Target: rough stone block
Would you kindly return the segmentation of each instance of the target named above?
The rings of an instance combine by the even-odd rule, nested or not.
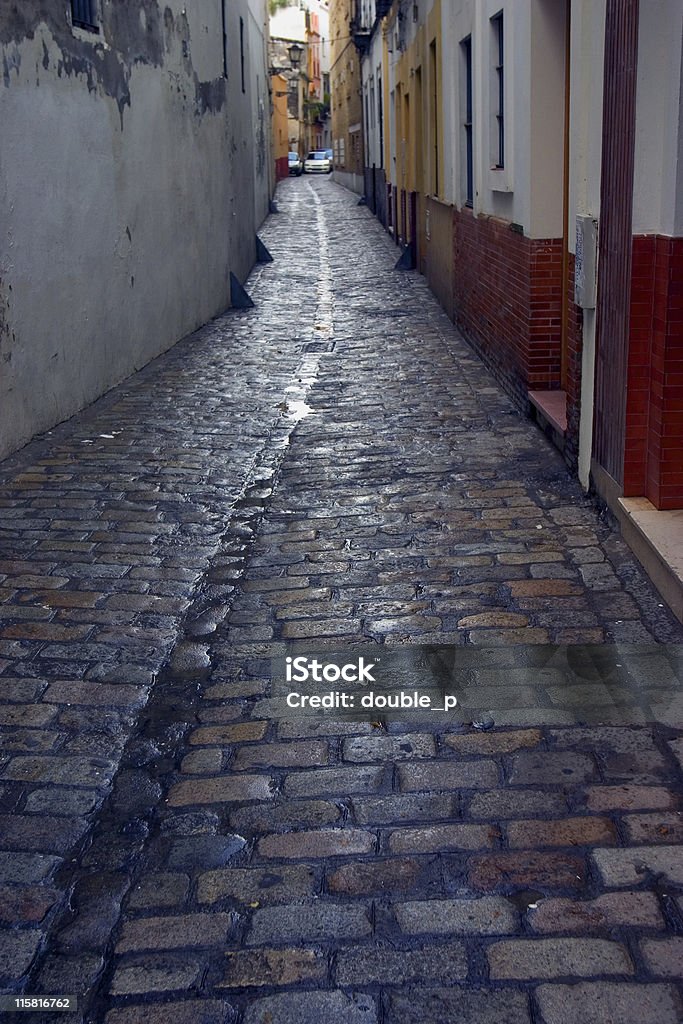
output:
[[[233,915],[224,913],[212,914],[195,913],[183,915],[129,919],[124,922],[116,949],[117,954],[129,951],[181,948],[186,947],[223,946],[233,923]]]
[[[320,903],[313,905],[287,905],[270,907],[255,911],[247,938],[247,945],[252,946],[293,942],[366,938],[372,931],[369,910],[360,905],[348,906]]]
[[[329,891],[334,894],[352,896],[383,892],[392,893],[410,891],[418,886],[423,873],[424,865],[416,859],[404,858],[396,858],[385,860],[358,861],[343,865],[330,875],[327,882]]]
[[[512,934],[518,929],[518,916],[512,906],[506,899],[498,897],[482,897],[475,899],[461,899],[413,901],[395,905],[394,911],[401,930],[407,934]]]
[[[375,984],[408,986],[442,981],[446,978],[449,982],[464,981],[467,976],[467,961],[464,944],[456,942],[442,945],[425,945],[416,950],[404,950],[379,946],[372,947],[362,946],[341,949],[337,955],[335,977],[336,983],[343,987],[364,986]]]
[[[244,1017],[244,1024],[308,1024],[319,1024],[323,1021],[327,1024],[377,1024],[378,1019],[376,1003],[371,996],[362,994],[350,995],[340,991],[324,992],[308,992],[282,993],[255,1000],[248,1005]]]
[[[543,984],[535,990],[535,998],[541,1011],[545,1024],[606,1024],[613,1021],[617,1024],[679,1024],[683,1016],[683,1003],[673,985],[657,984],[631,984],[598,981],[571,985],[561,984]]]
[[[412,763],[399,766],[400,791],[407,792],[432,791],[437,792],[466,789],[485,789],[497,787],[498,781],[498,769],[496,763],[490,759],[466,762],[438,761],[422,764]]]
[[[246,951],[227,952],[225,965],[221,980],[216,984],[220,988],[234,988],[289,985],[301,982],[311,982],[324,983],[328,970],[328,957],[319,950],[313,949],[255,949]]]
[[[512,979],[524,980],[574,977],[587,977],[606,974],[631,975],[635,973],[632,962],[625,947],[618,943],[600,939],[557,938],[553,939],[518,939],[494,943],[487,951],[491,978],[495,980]]]
[[[319,858],[373,853],[376,843],[375,833],[357,829],[321,829],[319,830],[292,832],[268,835],[259,840],[257,848],[259,856],[277,859],[279,858],[292,859],[315,857]]]
[[[683,846],[637,846],[629,849],[597,849],[592,852],[592,856],[604,884],[610,887],[625,887],[639,884],[650,874],[663,874],[671,884],[683,885]]]
[[[514,755],[510,779],[511,785],[562,785],[568,787],[582,784],[593,780],[597,774],[595,762],[589,755],[577,752],[541,752],[525,751]]]
[[[394,824],[417,821],[434,821],[440,819],[451,819],[456,817],[456,809],[457,797],[450,794],[422,794],[418,795],[394,795],[383,797],[354,797],[351,802],[354,818],[358,824]]]
[[[390,994],[388,1014],[384,1018],[387,1024],[442,1024],[446,1022],[474,1024],[531,1024],[529,998],[526,993],[508,990],[493,991],[485,989],[470,990],[458,988],[420,988],[416,997],[416,992]]]
[[[507,826],[508,843],[511,848],[533,848],[551,846],[591,846],[616,843],[617,839],[615,827],[609,819],[586,816],[547,821],[537,820],[511,821]]]
[[[343,760],[357,763],[379,761],[404,760],[433,757],[435,753],[435,739],[430,735],[417,733],[413,734],[389,735],[375,731],[372,735],[343,740]]]
[[[678,935],[659,939],[646,939],[641,942],[641,951],[648,971],[655,976],[671,978],[680,981],[683,976],[683,936]]]
[[[379,788],[384,781],[386,770],[383,766],[361,766],[287,774],[283,788],[287,795],[296,797],[321,796],[337,797],[342,794],[365,793]]]
[[[169,792],[168,800],[169,806],[188,806],[196,804],[228,803],[237,801],[264,800],[271,799],[274,793],[274,780],[265,775],[251,775],[235,776],[229,775],[216,778],[198,778],[176,783]]]
[[[208,871],[200,875],[198,880],[197,899],[201,904],[211,904],[227,898],[245,904],[256,904],[285,903],[289,900],[313,896],[321,887],[313,868],[306,865],[297,865],[273,868],[231,868]]]
[[[664,810],[678,807],[680,801],[677,795],[664,787],[641,785],[622,784],[605,786],[599,785],[588,787],[585,791],[585,797],[586,805],[589,810],[598,812],[614,810],[642,810],[653,809]]]
[[[239,748],[232,764],[233,769],[239,771],[246,769],[262,767],[266,768],[285,767],[312,767],[325,765],[328,761],[329,755],[328,743],[320,740],[310,740],[308,741],[295,741],[284,743],[269,743],[243,746]]]
[[[582,889],[586,878],[586,866],[583,858],[563,853],[523,851],[494,853],[471,857],[468,866],[470,883],[475,890],[489,892],[499,889],[506,893],[519,888],[537,888],[543,891],[563,889]]]
[[[499,837],[499,831],[496,826],[483,824],[442,824],[415,828],[402,828],[391,832],[388,838],[389,849],[394,853],[419,853],[447,851],[460,849],[473,850],[493,847]]]
[[[581,932],[590,933],[622,926],[644,928],[663,928],[664,924],[657,899],[652,892],[622,892],[616,893],[605,893],[593,900],[574,900],[563,898],[552,898],[539,900],[534,908],[528,911],[528,922],[533,931],[541,933],[564,932]]]
[[[542,736],[540,730],[534,729],[523,730],[486,732],[476,732],[464,734],[447,734],[443,739],[443,743],[458,753],[466,755],[474,755],[478,754],[492,756],[512,753],[523,748],[532,748],[540,743]]]

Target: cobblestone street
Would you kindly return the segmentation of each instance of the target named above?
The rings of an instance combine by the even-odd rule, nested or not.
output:
[[[333,716],[273,718],[269,658],[291,640],[377,652],[382,645],[446,644],[470,648],[592,644],[663,645],[657,672],[681,679],[683,632],[612,525],[574,481],[557,450],[517,410],[458,334],[419,275],[394,270],[399,251],[358,198],[321,175],[283,181],[262,236],[275,261],[256,268],[247,285],[255,309],[230,312],[202,328],[86,410],[0,464],[0,985],[4,993],[78,994],[78,1013],[24,1015],[29,1024],[55,1020],[116,1024],[676,1024],[683,1020],[683,697],[656,723],[596,726],[528,704],[517,718],[487,692],[490,722],[335,721]]]

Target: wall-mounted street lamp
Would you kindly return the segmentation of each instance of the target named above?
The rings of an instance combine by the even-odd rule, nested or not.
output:
[[[287,49],[287,51],[292,68],[295,69],[299,67],[303,53],[303,47],[294,41]]]

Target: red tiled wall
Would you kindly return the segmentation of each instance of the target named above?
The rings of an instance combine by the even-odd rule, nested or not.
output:
[[[277,158],[275,162],[276,176],[276,180],[279,181],[289,176],[288,157],[287,156]]]
[[[624,495],[629,496],[645,495],[658,509],[683,508],[683,239],[660,236],[635,236],[633,242],[624,477]]]

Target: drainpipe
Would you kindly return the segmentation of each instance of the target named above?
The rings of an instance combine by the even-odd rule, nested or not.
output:
[[[571,0],[566,0],[565,57],[564,112],[563,186],[563,219],[561,317],[561,371],[560,386],[566,392],[568,376],[569,292],[568,276],[569,270],[569,178],[570,156],[569,150],[570,140],[570,96],[571,22]]]

